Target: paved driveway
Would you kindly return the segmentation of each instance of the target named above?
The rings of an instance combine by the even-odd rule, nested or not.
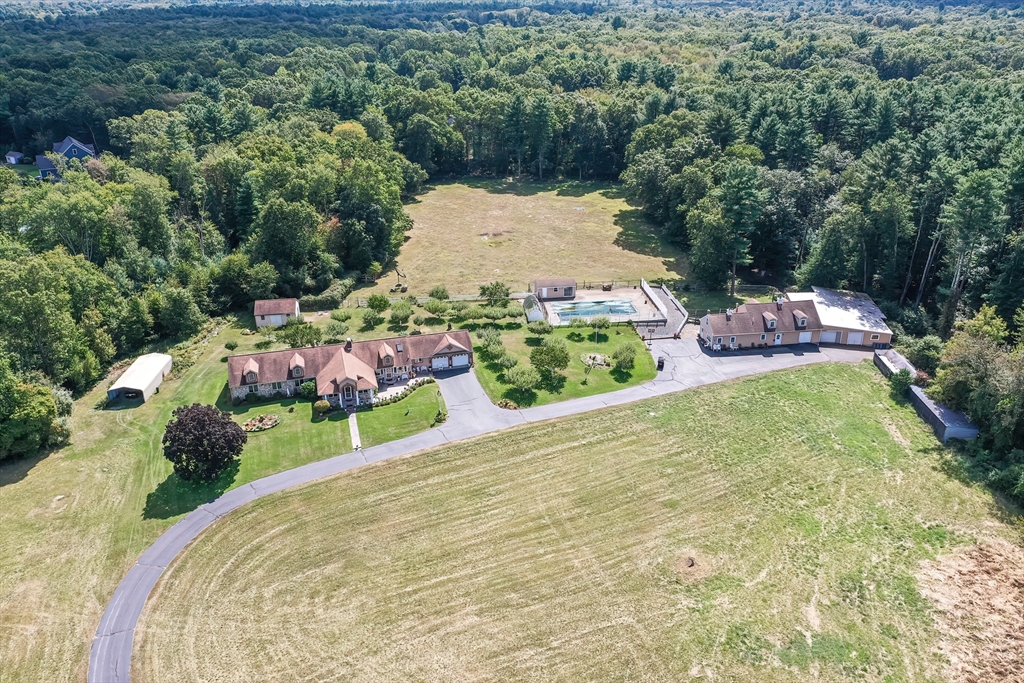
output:
[[[738,377],[824,361],[855,362],[871,356],[871,352],[837,348],[798,347],[726,354],[706,353],[694,339],[654,341],[651,354],[666,357],[666,368],[651,382],[614,392],[515,411],[502,410],[491,403],[472,370],[436,376],[449,411],[449,420],[440,427],[385,444],[315,462],[246,484],[191,512],[164,533],[142,555],[119,584],[100,621],[92,643],[88,676],[89,683],[119,683],[129,680],[134,629],[152,589],[170,562],[208,526],[229,512],[257,498],[375,462],[521,424],[591,411]]]

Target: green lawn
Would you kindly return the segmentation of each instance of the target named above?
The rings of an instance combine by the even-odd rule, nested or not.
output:
[[[287,680],[298,670],[317,680],[399,681],[754,681],[772,683],[921,682],[949,681],[935,609],[921,587],[926,564],[982,540],[1019,540],[1017,511],[1004,507],[984,487],[963,480],[955,462],[909,406],[893,403],[886,383],[871,364],[807,366],[518,428],[369,467],[256,501],[219,521],[190,546],[161,580],[137,630],[133,678],[151,683],[193,680],[235,682]]]
[[[556,328],[551,335],[565,340],[569,350],[570,360],[568,368],[555,374],[553,381],[546,380],[535,390],[522,392],[504,382],[504,368],[494,363],[480,346],[474,346],[477,377],[492,400],[509,399],[524,407],[544,404],[617,390],[645,382],[656,377],[655,360],[630,326],[614,326],[599,333],[596,342],[593,329]],[[586,377],[583,356],[589,353],[597,353],[609,357],[617,346],[625,342],[634,343],[637,349],[635,367],[630,371],[620,371],[613,369],[594,369]],[[523,326],[504,325],[502,338],[505,349],[522,363],[529,364],[530,351],[541,343],[541,337],[533,335]]]
[[[365,448],[408,436],[430,428],[439,408],[445,406],[436,383],[430,383],[416,388],[411,394],[401,401],[388,405],[375,407],[371,410],[357,414],[357,418],[362,446]]]
[[[30,178],[35,178],[39,173],[37,166],[30,164],[18,164],[14,165],[5,165],[5,167],[12,169],[20,175]]]

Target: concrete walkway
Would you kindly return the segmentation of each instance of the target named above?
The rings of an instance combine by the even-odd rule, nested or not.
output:
[[[871,357],[871,352],[839,348],[793,347],[726,354],[707,354],[695,340],[655,340],[651,354],[666,357],[665,370],[648,383],[614,392],[509,412],[493,405],[471,370],[436,377],[448,407],[449,419],[445,424],[403,439],[319,461],[260,479],[230,491],[210,503],[200,506],[162,534],[140,557],[118,586],[99,623],[91,648],[88,675],[89,683],[121,683],[129,680],[134,631],[149,595],[164,570],[187,545],[216,520],[252,500],[368,464],[522,424],[587,412],[734,378],[820,362],[855,362]]]
[[[359,450],[361,447],[361,439],[358,426],[357,413],[353,411],[348,416],[347,420],[350,433],[350,438],[353,450]]]

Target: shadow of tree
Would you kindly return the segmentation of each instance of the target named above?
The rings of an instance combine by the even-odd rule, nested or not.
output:
[[[213,501],[229,489],[236,478],[239,468],[239,462],[235,461],[214,480],[201,482],[186,482],[172,472],[155,490],[148,494],[143,513],[143,519],[166,519],[190,512],[203,504]]]
[[[631,371],[613,367],[609,373],[615,382],[622,384],[629,382],[632,376]]]
[[[0,487],[16,483],[24,479],[35,466],[49,455],[50,451],[43,451],[27,457],[13,459],[0,463]]]
[[[639,209],[625,209],[615,214],[613,223],[621,229],[613,241],[614,245],[628,251],[648,256],[662,258],[662,262],[667,270],[681,277],[686,277],[688,270],[685,257],[680,249],[668,243],[658,228],[650,223]]]
[[[525,390],[512,387],[505,390],[502,394],[502,398],[508,399],[516,403],[521,407],[530,407],[537,401],[537,394],[534,390],[530,389]]]
[[[566,382],[566,377],[558,373],[542,373],[542,378],[537,387],[549,393],[556,394],[560,393],[564,387]]]

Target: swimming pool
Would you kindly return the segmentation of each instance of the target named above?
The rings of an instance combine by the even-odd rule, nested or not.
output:
[[[547,304],[561,321],[567,321],[574,317],[588,317],[605,315],[624,316],[632,316],[638,312],[629,300],[619,299],[606,300],[552,303]]]

